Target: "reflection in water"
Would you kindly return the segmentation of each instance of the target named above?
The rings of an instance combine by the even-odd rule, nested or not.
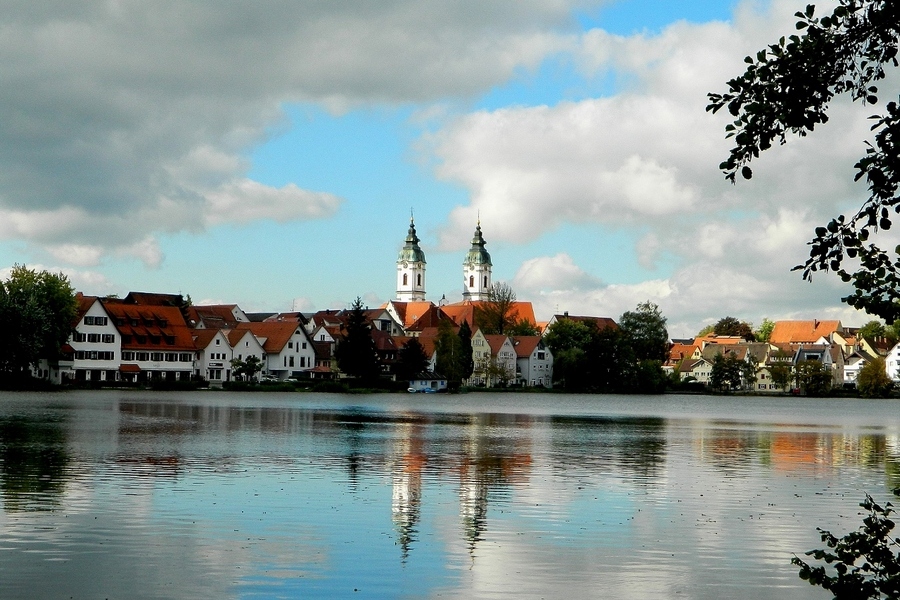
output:
[[[66,438],[62,423],[55,418],[13,417],[0,419],[0,485],[5,511],[44,510],[57,505],[65,489],[69,459],[66,448]]]
[[[627,398],[606,416],[602,404],[561,415],[545,410],[484,411],[461,403],[496,401],[493,395],[441,399],[448,404],[425,409],[404,396],[355,397],[295,395],[263,397],[213,393],[185,395],[113,393],[78,396],[65,410],[45,405],[21,410],[0,403],[0,495],[0,571],[11,575],[0,582],[0,597],[344,597],[359,589],[359,597],[450,597],[555,596],[563,588],[573,598],[592,596],[601,588],[608,597],[714,598],[743,596],[815,598],[815,590],[799,581],[789,564],[790,555],[817,545],[816,526],[846,531],[864,490],[877,494],[900,484],[900,436],[888,418],[869,428],[815,425],[817,405],[806,424],[743,421],[733,416],[641,416],[622,410],[640,399]],[[569,397],[553,394],[551,398],[565,409]],[[110,582],[103,573],[129,573]]]

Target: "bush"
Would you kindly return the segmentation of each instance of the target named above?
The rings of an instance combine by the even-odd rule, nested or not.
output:
[[[809,550],[806,554],[830,566],[811,566],[795,555],[791,563],[800,567],[799,577],[813,585],[818,585],[831,592],[835,599],[872,599],[900,597],[900,553],[894,553],[900,545],[900,541],[889,536],[895,524],[889,517],[894,512],[890,502],[881,507],[867,494],[861,505],[868,513],[859,529],[839,539],[828,531],[817,529],[828,549]]]

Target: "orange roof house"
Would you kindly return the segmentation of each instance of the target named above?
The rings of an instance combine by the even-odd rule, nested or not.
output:
[[[179,308],[174,306],[126,304],[119,300],[104,299],[103,305],[122,337],[122,350],[177,351],[194,351],[196,347],[194,341],[192,330],[186,324]]]
[[[768,341],[773,344],[798,343],[814,343],[823,338],[830,341],[830,336],[836,332],[840,333],[844,330],[839,320],[822,321],[816,320],[799,320],[797,321],[776,321]]]
[[[470,327],[475,328],[475,311],[480,307],[488,303],[484,301],[475,301],[465,300],[460,302],[446,305],[441,307],[441,310],[454,321],[457,325],[461,325],[463,321],[469,322]],[[537,322],[534,315],[533,307],[531,302],[517,302],[511,304],[510,316],[515,322],[524,321],[536,327]]]

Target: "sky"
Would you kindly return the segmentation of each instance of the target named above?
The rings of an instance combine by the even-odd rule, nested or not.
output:
[[[616,318],[647,299],[659,305],[673,337],[685,337],[727,315],[758,324],[764,319],[837,319],[856,327],[871,319],[839,302],[850,290],[830,273],[806,282],[790,268],[805,261],[815,227],[858,207],[865,198],[865,185],[853,183],[853,164],[864,154],[871,108],[834,101],[827,126],[769,151],[754,163],[754,179],[730,185],[717,167],[731,148],[723,133],[729,116],[706,113],[707,92],[726,92],[725,81],[743,72],[743,59],[794,30],[797,1],[507,0],[442,0],[212,2],[49,0],[39,3],[8,0],[0,13],[0,276],[15,264],[63,272],[86,295],[124,294],[132,290],[189,294],[195,303],[236,303],[249,312],[345,308],[357,297],[373,307],[395,297],[396,261],[412,215],[427,258],[427,299],[461,300],[463,259],[479,219],[493,264],[493,279],[511,284],[519,299],[532,301],[539,321],[563,312]]]

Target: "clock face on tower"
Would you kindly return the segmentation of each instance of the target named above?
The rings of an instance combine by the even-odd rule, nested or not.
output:
[[[405,268],[409,267],[408,266],[408,263],[405,261],[402,262],[402,267]]]

